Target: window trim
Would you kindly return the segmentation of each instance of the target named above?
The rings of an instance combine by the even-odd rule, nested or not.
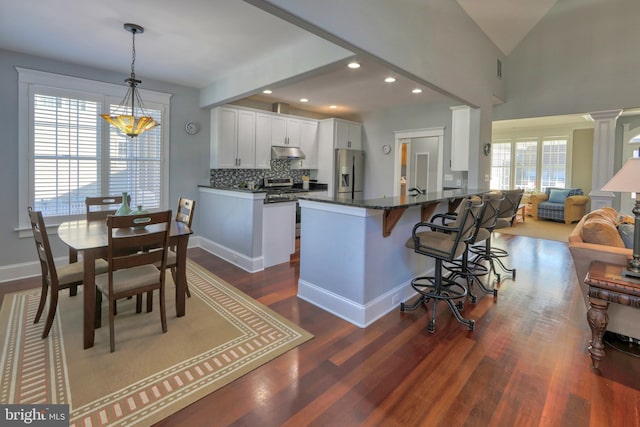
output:
[[[122,100],[127,90],[126,86],[18,67],[14,67],[18,73],[18,141],[19,145],[18,160],[18,227],[19,237],[31,237],[31,231],[26,212],[31,197],[33,177],[31,168],[33,143],[32,117],[33,109],[33,90],[39,87],[66,92],[77,92],[98,98],[105,105],[114,99]],[[171,94],[143,89],[139,89],[141,97],[149,104],[157,104],[157,108],[161,110],[162,119],[160,128],[162,149],[161,154],[161,178],[160,205],[162,209],[167,209],[168,205],[169,179],[169,167],[170,105]],[[109,126],[102,126],[104,141],[108,140]],[[47,228],[54,232],[60,223],[49,223]]]

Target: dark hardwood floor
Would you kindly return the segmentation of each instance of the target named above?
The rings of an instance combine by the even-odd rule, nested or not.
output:
[[[494,244],[507,249],[512,254],[507,263],[517,268],[517,280],[504,280],[500,286],[498,300],[484,295],[476,305],[466,302],[463,316],[476,319],[476,330],[471,332],[457,322],[443,304],[439,306],[435,335],[427,332],[428,315],[423,306],[411,314],[394,310],[365,329],[360,329],[296,297],[299,261],[295,256],[291,261],[254,274],[250,274],[200,249],[189,249],[189,258],[314,334],[313,339],[160,422],[157,426],[360,426],[598,426],[640,426],[640,359],[609,348],[599,371],[593,370],[587,348],[590,335],[569,252],[565,243],[531,238],[496,234]],[[30,279],[0,285],[1,294],[37,285],[38,280]]]

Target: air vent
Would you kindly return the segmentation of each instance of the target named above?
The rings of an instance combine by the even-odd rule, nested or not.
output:
[[[502,61],[499,59],[497,59],[497,77],[501,79],[502,77]]]

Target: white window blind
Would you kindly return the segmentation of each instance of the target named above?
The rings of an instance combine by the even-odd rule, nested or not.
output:
[[[65,216],[83,214],[85,197],[99,194],[100,168],[100,136],[97,122],[100,105],[94,101],[83,99],[35,94],[33,101],[33,202],[34,209],[42,211],[44,216]]]
[[[110,143],[109,150],[109,177],[108,190],[109,194],[120,194],[127,191],[130,195],[132,207],[141,206],[145,209],[160,208],[161,167],[162,149],[160,128],[157,127],[135,138],[130,138],[122,134],[115,128],[111,126],[109,134]],[[159,110],[146,109],[145,112],[160,122],[161,118]],[[118,105],[111,105],[111,110],[117,109]]]
[[[541,188],[543,191],[548,187],[552,187],[565,188],[566,182],[567,139],[555,139],[553,140],[544,140],[542,144],[541,184]]]
[[[536,188],[537,172],[537,141],[522,141],[515,144],[515,171],[514,184],[515,188]]]
[[[511,143],[499,143],[492,143],[491,153],[491,173],[490,188],[495,189],[510,189],[511,167]]]

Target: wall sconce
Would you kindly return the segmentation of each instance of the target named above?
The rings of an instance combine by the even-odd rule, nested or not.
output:
[[[488,156],[490,154],[491,148],[491,143],[488,143],[484,145],[483,150],[485,156]]]

